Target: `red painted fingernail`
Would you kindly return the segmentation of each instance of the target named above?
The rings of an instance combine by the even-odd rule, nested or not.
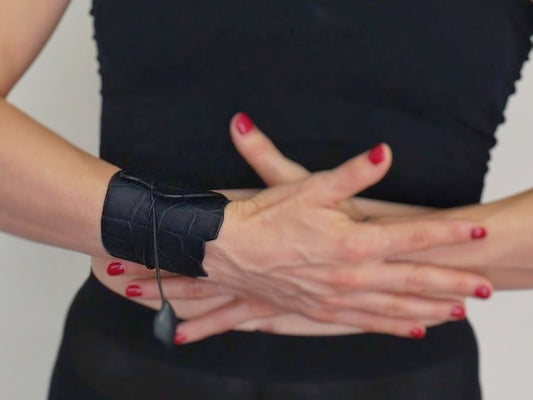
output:
[[[463,319],[465,318],[466,314],[465,308],[462,306],[455,306],[452,311],[451,316],[456,318]]]
[[[129,297],[134,297],[142,295],[142,290],[140,286],[136,285],[128,285],[126,289],[126,295]]]
[[[238,130],[241,135],[245,135],[251,131],[253,129],[254,125],[253,121],[252,121],[248,115],[244,113],[240,113],[238,117],[236,118],[235,123]]]
[[[472,239],[479,239],[484,238],[487,234],[486,229],[482,227],[477,227],[472,229],[471,234]]]
[[[480,286],[476,289],[475,294],[478,298],[486,299],[490,297],[491,296],[491,292],[490,288],[484,285],[483,285],[481,286]]]
[[[180,345],[184,343],[186,339],[186,336],[182,333],[177,333],[174,338],[174,342],[176,345]]]
[[[125,267],[122,263],[118,262],[113,262],[108,265],[107,270],[108,275],[113,276],[119,275],[124,273],[125,271]]]
[[[410,331],[411,336],[416,339],[421,339],[425,337],[426,335],[425,331],[423,329],[419,328],[415,328]]]
[[[378,145],[371,149],[369,153],[368,157],[373,164],[376,165],[380,163],[384,160],[385,156],[384,148],[382,144],[378,144]]]

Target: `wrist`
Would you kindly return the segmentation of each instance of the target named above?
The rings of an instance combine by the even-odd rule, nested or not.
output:
[[[222,194],[208,191],[204,192],[179,188],[158,182],[151,178],[135,176],[124,171],[118,171],[110,180],[103,208],[101,223],[102,242],[108,253],[115,257],[135,262],[152,268],[156,266],[158,257],[160,267],[168,271],[194,277],[207,275],[202,267],[205,242],[216,238],[222,223],[223,210],[228,201]]]
[[[239,230],[242,225],[239,222],[239,209],[242,208],[243,201],[231,201],[224,207],[223,214],[223,221],[220,227],[217,238],[205,243],[205,254],[203,263],[203,267],[207,274],[210,280],[219,281],[223,280],[223,276],[235,272],[236,266],[240,264],[237,259],[240,253],[238,249],[241,244],[241,241],[245,238],[246,232],[239,234]]]

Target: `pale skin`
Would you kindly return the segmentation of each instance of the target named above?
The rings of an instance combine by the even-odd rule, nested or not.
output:
[[[366,154],[354,158],[333,170],[304,176],[302,168],[299,176],[268,182],[277,186],[257,192],[225,192],[233,201],[226,209],[225,222],[218,239],[208,244],[204,264],[210,276],[207,284],[213,289],[198,289],[200,280],[192,283],[194,296],[180,296],[174,301],[177,313],[185,318],[203,317],[185,322],[180,328],[190,342],[229,329],[258,329],[279,333],[319,332],[311,329],[324,329],[331,333],[380,332],[410,337],[413,331],[423,332],[427,324],[451,320],[450,312],[462,304],[462,297],[473,296],[479,286],[492,290],[492,283],[482,274],[485,267],[504,268],[499,262],[504,252],[502,243],[491,243],[502,248],[500,253],[492,248],[493,259],[474,265],[467,258],[471,245],[481,250],[480,240],[473,241],[469,235],[483,220],[494,221],[477,208],[454,211],[462,214],[460,220],[452,214],[423,216],[420,208],[359,200],[355,209],[346,203],[351,196],[380,180],[392,162],[391,150],[386,145],[384,161],[379,165],[371,165]],[[73,146],[8,103],[5,97],[37,55],[56,25],[69,1],[65,0],[38,2],[27,0],[0,0],[0,171],[0,230],[37,241],[93,255],[94,271],[105,285],[122,294],[128,277],[108,277],[102,267],[110,262],[100,240],[100,217],[107,184],[118,167],[92,156]],[[273,237],[299,238],[304,233],[309,235],[297,250],[287,245],[278,258],[262,256],[280,251],[279,243],[267,245],[260,234],[266,227]],[[442,269],[430,251],[443,252],[445,248],[464,253],[462,269],[479,269],[478,274],[458,269],[452,270],[453,262],[442,262]],[[375,216],[403,216],[414,213],[413,219],[360,223],[351,213],[365,206]],[[531,259],[521,246],[522,236],[509,244],[526,259]],[[530,198],[520,202],[513,197],[507,201],[514,210],[531,204]],[[531,232],[531,226],[522,228],[523,212],[517,211],[517,224],[523,232]],[[154,299],[135,299],[156,309],[160,303]],[[239,243],[244,226],[250,241],[246,247]],[[228,302],[233,303],[210,314],[205,313]],[[498,227],[486,226],[491,239]],[[505,274],[506,286],[513,286],[509,274]],[[501,241],[512,240],[511,235],[503,235]],[[206,300],[186,299],[201,296]],[[319,243],[322,247],[320,254],[316,253]],[[281,265],[289,259],[293,265]],[[411,255],[417,263],[407,259]]]

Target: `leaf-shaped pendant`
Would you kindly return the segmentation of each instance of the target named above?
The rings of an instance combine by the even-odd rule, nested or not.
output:
[[[174,345],[174,339],[177,327],[180,321],[177,317],[172,307],[169,302],[165,299],[163,299],[162,306],[155,316],[153,324],[153,328],[154,336],[158,339],[164,344],[171,349]]]

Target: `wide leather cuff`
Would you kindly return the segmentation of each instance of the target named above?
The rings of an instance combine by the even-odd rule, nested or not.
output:
[[[131,175],[124,171],[118,171],[110,180],[104,204],[101,221],[101,231],[103,246],[112,256],[142,264],[151,269],[155,267],[154,250],[154,224],[151,215],[155,215],[158,258],[160,268],[169,271],[192,277],[207,276],[202,264],[205,248],[205,242],[216,239],[223,221],[224,207],[230,201],[220,193],[179,188],[166,183],[160,183],[151,178]]]

